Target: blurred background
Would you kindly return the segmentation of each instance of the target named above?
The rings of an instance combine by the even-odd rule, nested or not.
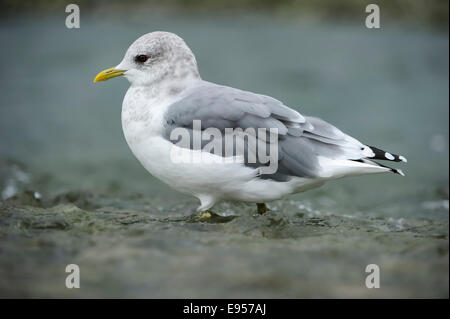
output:
[[[67,1],[2,1],[0,13],[0,88],[0,297],[308,297],[448,297],[449,127],[449,80],[448,1],[376,1],[381,10],[381,29],[365,28],[366,6],[374,1],[347,0],[219,1],[79,1],[82,27],[73,30],[65,27]],[[404,178],[395,175],[365,176],[336,181],[318,189],[269,204],[272,216],[252,217],[253,207],[223,204],[215,210],[231,217],[225,223],[189,223],[182,219],[195,211],[197,200],[176,193],[149,175],[133,156],[124,141],[120,118],[122,100],[129,84],[124,78],[94,84],[92,80],[99,71],[118,64],[129,45],[139,36],[157,30],[174,32],[183,38],[196,55],[202,79],[273,96],[304,114],[319,116],[365,143],[407,156],[409,163],[396,165],[407,173]],[[83,274],[81,290],[64,288],[65,264],[78,263]],[[383,288],[370,290],[364,287],[365,264],[380,264]]]

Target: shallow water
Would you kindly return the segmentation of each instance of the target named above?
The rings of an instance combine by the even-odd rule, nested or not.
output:
[[[448,297],[448,214],[449,210],[448,165],[448,34],[416,26],[386,24],[380,31],[369,30],[355,24],[326,24],[275,20],[265,16],[223,16],[219,17],[155,15],[119,20],[113,15],[84,16],[80,30],[67,30],[61,17],[29,18],[1,21],[0,28],[1,52],[0,157],[0,297],[402,297]],[[119,64],[126,47],[139,35],[154,30],[167,30],[181,35],[195,52],[204,79],[274,96],[305,114],[320,116],[366,143],[405,155],[410,162],[397,165],[407,173],[404,179],[396,175],[365,176],[332,182],[318,189],[268,204],[272,211],[264,216],[255,215],[254,206],[224,203],[214,210],[229,218],[216,217],[210,222],[196,222],[190,218],[198,204],[196,200],[176,193],[146,173],[128,149],[121,132],[120,105],[128,84],[122,79],[94,85],[91,80],[99,70]],[[81,267],[81,290],[65,288],[65,265],[76,263]],[[381,289],[365,288],[365,266],[372,263],[379,264],[381,272]]]

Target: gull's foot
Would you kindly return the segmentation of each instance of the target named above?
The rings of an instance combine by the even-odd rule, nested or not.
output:
[[[207,221],[210,219],[211,219],[213,213],[211,211],[207,210],[205,210],[192,215],[192,221],[197,222],[202,222]]]
[[[262,215],[266,213],[271,210],[266,206],[266,204],[264,203],[257,203],[257,210],[258,214]]]
[[[238,216],[222,216],[215,213],[209,210],[205,210],[191,215],[190,220],[192,222],[196,222],[217,223],[225,223],[230,221],[237,217]]]

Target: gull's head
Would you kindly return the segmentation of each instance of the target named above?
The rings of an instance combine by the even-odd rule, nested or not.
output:
[[[132,86],[150,86],[163,81],[180,81],[187,78],[199,78],[199,75],[195,56],[183,40],[175,34],[167,32],[154,32],[143,35],[139,38],[128,48],[122,61],[115,67],[107,69],[101,72],[95,77],[94,82],[104,81],[114,77],[123,76],[128,79]]]

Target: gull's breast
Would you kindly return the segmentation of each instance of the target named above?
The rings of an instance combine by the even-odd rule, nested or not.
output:
[[[158,98],[149,97],[143,89],[130,87],[125,96],[123,101],[121,119],[122,117],[122,127],[127,142],[131,148],[136,144],[143,140],[156,135],[160,135],[162,131],[162,120],[166,105]]]

